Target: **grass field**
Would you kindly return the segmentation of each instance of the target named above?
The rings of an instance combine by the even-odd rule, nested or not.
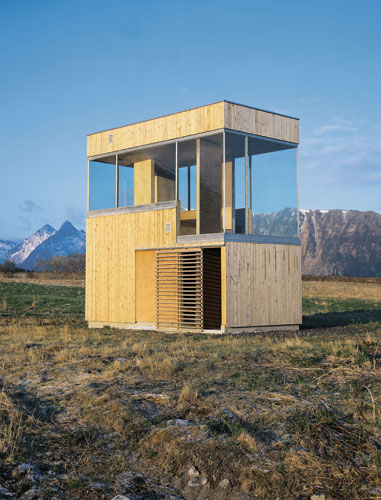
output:
[[[0,282],[0,486],[16,498],[35,487],[36,498],[57,499],[110,499],[117,494],[150,499],[309,499],[314,495],[324,495],[325,499],[380,499],[381,438],[380,433],[381,405],[380,370],[381,362],[381,297],[357,283],[351,298],[350,283],[346,283],[345,293],[334,295],[334,284],[324,296],[319,293],[327,285],[310,282],[308,291],[303,282],[305,327],[299,334],[289,332],[213,337],[200,334],[159,334],[151,332],[87,329],[83,321],[84,288],[26,283]]]

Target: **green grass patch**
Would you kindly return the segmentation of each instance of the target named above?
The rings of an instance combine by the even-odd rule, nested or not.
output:
[[[338,298],[303,298],[302,306],[303,308],[303,314],[309,315],[318,313],[337,312],[341,312],[365,310],[381,310],[381,301],[375,301],[353,298],[344,299]]]
[[[79,317],[84,316],[85,300],[85,289],[81,287],[65,286],[44,285],[21,283],[8,283],[0,282],[0,316],[11,317],[59,317],[63,316],[68,317],[72,316]]]

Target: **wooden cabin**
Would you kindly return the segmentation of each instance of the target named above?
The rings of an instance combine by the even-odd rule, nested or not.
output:
[[[235,332],[274,329],[297,329],[301,321],[301,255],[298,227],[297,152],[299,137],[299,119],[226,101],[216,103],[92,134],[87,137],[88,173],[87,256],[86,267],[86,319],[90,327],[106,326],[164,331]]]

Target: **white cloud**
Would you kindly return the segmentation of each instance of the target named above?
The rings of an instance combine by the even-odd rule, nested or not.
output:
[[[74,226],[82,228],[85,227],[86,221],[86,216],[85,212],[78,207],[76,206],[70,206],[66,207],[66,216],[67,218]]]
[[[311,135],[301,139],[299,156],[300,162],[300,173],[303,182],[324,185],[336,183],[338,188],[348,186],[368,186],[381,185],[381,135],[378,127],[372,126],[354,119],[346,119],[342,117],[336,117],[327,124],[323,124],[313,131]],[[352,123],[359,123],[358,127],[353,126]]]
[[[352,127],[347,125],[339,124],[327,124],[329,125],[324,125],[320,127],[313,132],[314,135],[323,135],[335,133],[352,132],[356,131],[357,129],[356,127]]]

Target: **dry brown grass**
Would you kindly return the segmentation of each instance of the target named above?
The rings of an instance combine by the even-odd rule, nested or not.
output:
[[[378,301],[381,301],[381,282],[374,283],[370,282],[352,281],[304,281],[302,283],[302,291],[303,297],[324,298],[354,298]]]
[[[77,286],[84,287],[85,285],[85,277],[84,273],[59,273],[61,274],[46,272],[20,272],[14,273],[10,276],[6,276],[4,273],[0,272],[0,281],[7,283],[25,283],[47,285]]]
[[[86,476],[90,482],[100,478],[113,488],[118,474],[128,469],[156,475],[176,485],[186,498],[193,498],[187,490],[187,471],[193,463],[208,480],[209,495],[212,499],[221,479],[230,478],[232,495],[261,496],[275,495],[281,498],[307,498],[315,493],[324,493],[330,498],[372,498],[368,492],[380,479],[381,456],[377,448],[380,444],[381,398],[380,385],[380,351],[381,328],[375,325],[295,333],[273,333],[249,336],[221,336],[161,334],[135,331],[89,330],[79,322],[41,321],[25,319],[0,322],[0,377],[3,387],[0,397],[1,430],[0,453],[5,461],[18,463],[24,461],[46,462],[47,443],[53,455],[49,460],[59,463],[67,498],[83,498],[80,476]],[[175,419],[187,420],[188,424],[177,424]],[[94,493],[87,498],[102,498]]]
[[[240,336],[210,336],[199,334],[159,334],[151,332],[87,329],[79,319],[39,318],[0,318],[0,457],[5,469],[20,463],[54,464],[62,499],[109,498],[118,493],[118,474],[139,472],[149,479],[150,490],[139,487],[144,498],[155,498],[151,490],[168,481],[186,499],[247,499],[255,498],[310,499],[313,494],[322,494],[331,499],[372,499],[381,479],[381,386],[381,327],[379,323],[332,328]],[[347,292],[348,282],[321,282],[304,282],[303,286],[329,286],[333,293],[368,299],[368,283],[355,282]],[[207,486],[188,488],[190,465],[197,467]],[[219,481],[229,478],[231,487],[227,492],[218,487]],[[107,485],[107,495],[91,486],[98,481]]]

